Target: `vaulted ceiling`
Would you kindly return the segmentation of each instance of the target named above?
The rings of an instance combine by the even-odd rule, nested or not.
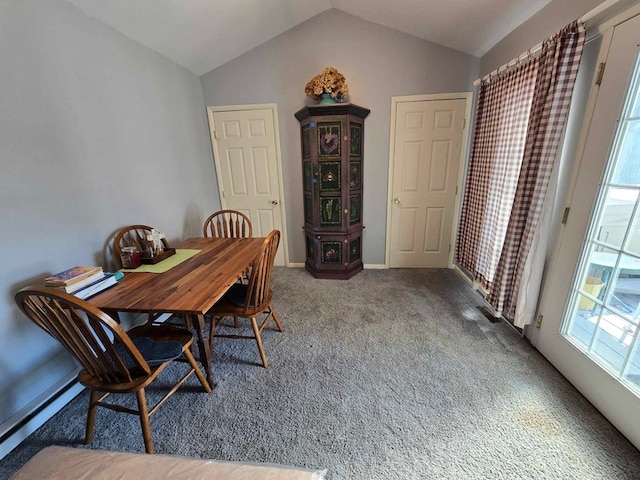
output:
[[[392,28],[438,44],[477,56],[482,56],[504,37],[552,0],[126,0],[66,0],[87,14],[114,28],[126,36],[183,66],[196,74],[201,75],[233,59],[318,14],[328,9],[335,8],[366,20]]]

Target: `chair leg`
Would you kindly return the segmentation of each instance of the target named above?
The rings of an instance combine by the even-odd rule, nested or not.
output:
[[[192,331],[193,327],[193,325],[191,319],[189,315],[185,315],[184,317],[185,327],[187,330]]]
[[[97,404],[99,397],[99,392],[95,390],[91,390],[90,397],[90,402],[88,411],[86,428],[85,439],[85,444],[88,444],[92,441],[95,423],[96,412],[97,408]]]
[[[275,310],[270,303],[265,310],[266,315],[261,323],[259,328],[260,332],[266,327],[270,319],[273,318],[279,331],[283,332],[284,330]]]
[[[193,355],[189,349],[185,349],[183,353],[185,357],[193,369],[195,373],[203,387],[206,393],[211,393],[212,390],[204,375],[200,369],[199,365],[197,364]]]
[[[234,320],[234,328],[238,328],[238,318],[235,314],[233,318]]]
[[[189,332],[193,332],[193,324],[189,315],[184,315],[184,319],[185,327]],[[196,353],[196,342],[193,342],[191,346],[191,353],[194,354]]]
[[[264,368],[268,368],[268,364],[261,339],[260,330],[257,323],[256,317],[252,317],[251,320],[254,333],[259,352],[261,357]]]
[[[147,407],[146,395],[144,389],[139,389],[136,393],[137,400],[140,420],[145,447],[146,454],[153,454],[154,450],[151,436],[151,432],[149,415]]]
[[[268,307],[271,314],[280,332],[283,332],[284,330],[281,323],[279,318],[272,304],[270,303]]]

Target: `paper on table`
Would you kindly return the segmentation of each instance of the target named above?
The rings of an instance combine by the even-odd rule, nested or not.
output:
[[[144,264],[134,269],[120,269],[121,272],[132,272],[155,273],[163,273],[192,257],[202,250],[197,249],[177,249],[175,254],[163,260],[156,264]]]

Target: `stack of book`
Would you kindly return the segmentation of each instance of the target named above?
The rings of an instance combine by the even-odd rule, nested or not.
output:
[[[45,278],[45,286],[55,288],[74,295],[82,299],[88,298],[116,284],[118,277],[113,274],[106,274],[101,267],[95,267],[77,266]]]

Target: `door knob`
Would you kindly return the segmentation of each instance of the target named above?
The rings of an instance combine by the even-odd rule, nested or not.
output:
[[[397,197],[393,199],[393,202],[396,204],[400,204],[400,199]]]
[[[274,205],[278,205],[278,203],[279,203],[277,199],[275,199],[270,202]]]

